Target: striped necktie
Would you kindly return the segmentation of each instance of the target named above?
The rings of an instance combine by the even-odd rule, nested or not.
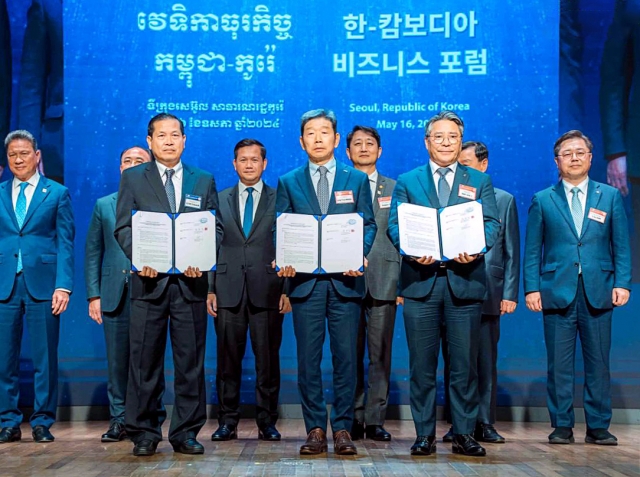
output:
[[[577,187],[573,187],[571,190],[572,194],[571,205],[571,211],[572,217],[579,237],[581,234],[583,224],[584,212],[582,208],[582,205],[579,199],[579,193],[582,191]]]

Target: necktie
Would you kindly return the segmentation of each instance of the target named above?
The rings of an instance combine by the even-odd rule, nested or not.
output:
[[[584,210],[583,212],[581,201],[580,203],[579,197],[580,189],[577,187],[573,187],[571,191],[573,195],[571,201],[571,211],[572,217],[579,237],[581,233],[583,222]]]
[[[25,190],[28,185],[28,182],[22,182],[20,185],[20,190],[17,198],[15,210],[16,219],[20,230],[23,226],[26,215],[27,209],[27,203],[26,199]],[[18,257],[16,274],[17,273],[21,272],[23,268],[22,263],[21,250],[19,250]]]
[[[253,195],[254,187],[247,187],[246,191],[248,195],[245,205],[243,221],[243,231],[246,239],[248,238],[251,230],[253,219]]]
[[[437,172],[440,176],[438,184],[438,196],[441,207],[446,207],[448,203],[451,191],[450,187],[445,177],[447,173],[451,171],[449,168],[441,168],[443,167],[437,169]]]
[[[165,173],[166,175],[165,189],[172,213],[176,213],[176,203],[175,190],[174,185],[172,181],[172,178],[175,172],[173,169],[166,169]]]
[[[320,166],[318,169],[320,176],[319,181],[317,187],[317,196],[320,207],[323,215],[327,213],[329,204],[329,185],[327,175],[328,169],[324,166]]]

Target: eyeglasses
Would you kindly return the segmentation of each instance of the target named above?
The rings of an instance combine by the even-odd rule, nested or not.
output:
[[[590,152],[582,150],[577,150],[579,151],[568,151],[558,155],[557,157],[562,159],[565,160],[571,160],[574,155],[578,159],[583,159],[586,155],[590,153]]]
[[[451,135],[447,136],[442,134],[435,134],[428,137],[436,144],[442,144],[446,138],[447,139],[448,139],[450,144],[457,144],[460,140],[461,136],[457,135]]]

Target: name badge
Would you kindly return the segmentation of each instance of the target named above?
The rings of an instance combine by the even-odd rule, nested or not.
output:
[[[379,204],[379,207],[382,208],[390,208],[391,202],[392,197],[388,196],[389,197],[380,197],[377,199]]]
[[[588,218],[592,220],[596,221],[600,223],[604,223],[606,219],[607,213],[594,208],[590,208],[588,215]]]
[[[191,195],[187,194],[186,196],[185,194],[185,207],[187,207],[199,209],[201,208],[201,200],[202,200],[200,196]]]
[[[353,192],[351,191],[337,191],[336,190],[335,195],[336,204],[353,204],[354,202]]]
[[[476,188],[474,187],[469,186],[461,184],[459,186],[459,190],[458,195],[459,197],[472,200],[476,200]]]

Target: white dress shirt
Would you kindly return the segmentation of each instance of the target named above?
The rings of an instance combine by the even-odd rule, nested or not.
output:
[[[177,212],[180,208],[182,196],[182,189],[183,167],[180,160],[175,167],[171,168],[175,171],[172,177],[172,181],[174,186],[175,191],[176,207]],[[155,161],[159,171],[163,185],[166,184],[167,176],[165,172],[168,168],[157,160]]]
[[[37,170],[26,182],[29,184],[25,189],[24,193],[26,198],[26,210],[28,211],[31,201],[37,186],[40,179],[40,175]],[[23,181],[20,180],[15,177],[14,176],[12,184],[12,200],[14,211],[16,206],[17,200],[20,190],[20,185]]]
[[[244,216],[246,203],[248,199],[248,195],[247,188],[250,186],[247,186],[241,182],[238,182],[239,210],[241,225],[244,226]],[[255,216],[261,196],[263,189],[264,182],[261,179],[259,182],[252,186],[254,190],[252,194],[253,196],[253,204],[252,219],[255,219]]]
[[[452,194],[454,193],[453,188],[454,177],[456,172],[458,163],[457,161],[447,167],[452,171],[445,175],[445,179],[449,185]],[[441,175],[436,171],[441,167],[431,160],[429,162],[437,194],[439,191],[439,182]]]
[[[572,207],[571,205],[573,194],[571,191],[574,187],[578,187],[580,191],[578,194],[578,198],[581,204],[582,209],[585,214],[586,201],[588,186],[589,179],[588,177],[578,185],[574,185],[569,183],[563,179],[562,181],[569,207],[570,211]]]

